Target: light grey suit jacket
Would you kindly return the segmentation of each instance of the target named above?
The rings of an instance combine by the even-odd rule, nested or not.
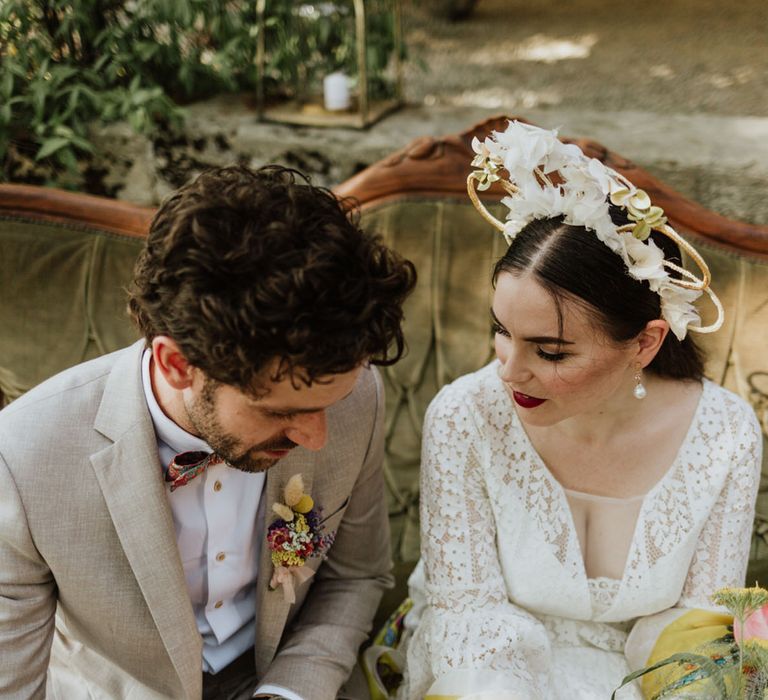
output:
[[[201,641],[186,588],[152,423],[143,395],[140,364],[143,343],[70,369],[42,384],[0,412],[0,698],[38,698],[47,696],[73,698],[199,698],[201,694]],[[327,411],[329,442],[319,453],[297,448],[268,472],[264,494],[268,523],[276,517],[268,513],[290,476],[300,471],[308,491],[330,517],[325,530],[337,534],[327,560],[309,559],[317,575],[297,588],[297,603],[285,604],[282,592],[267,589],[271,571],[268,548],[262,545],[256,600],[256,666],[259,680],[289,688],[308,700],[331,700],[355,663],[356,651],[366,635],[383,589],[389,584],[389,538],[381,467],[383,447],[383,398],[380,378],[374,370],[365,370],[349,397]]]

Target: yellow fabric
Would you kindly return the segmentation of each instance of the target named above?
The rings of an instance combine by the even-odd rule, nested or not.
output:
[[[646,665],[650,666],[677,653],[688,652],[701,652],[703,647],[708,643],[721,638],[730,632],[728,628],[733,622],[733,615],[695,609],[686,613],[664,628],[654,646]],[[689,670],[679,666],[671,666],[646,674],[640,679],[643,696],[649,700],[654,697],[666,686],[687,674]]]

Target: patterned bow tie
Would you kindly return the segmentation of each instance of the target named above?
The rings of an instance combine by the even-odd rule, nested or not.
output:
[[[224,462],[224,460],[215,453],[209,453],[202,451],[188,451],[176,455],[170,464],[165,476],[165,481],[171,483],[170,491],[172,492],[177,488],[186,484],[195,477],[202,473],[208,467]]]

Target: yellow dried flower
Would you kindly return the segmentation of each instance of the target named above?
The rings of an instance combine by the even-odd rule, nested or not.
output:
[[[274,566],[278,567],[281,566],[301,566],[305,564],[306,560],[294,552],[281,550],[271,552],[271,560]]]
[[[768,590],[756,586],[748,588],[724,588],[717,591],[712,597],[714,604],[725,606],[737,619],[744,621],[750,614],[768,603]]]
[[[295,552],[285,552],[285,556],[281,558],[283,565],[290,566],[300,566],[304,565],[306,560]]]
[[[297,512],[303,514],[309,513],[314,506],[314,502],[312,498],[307,494],[303,494],[297,503],[292,508]]]
[[[297,514],[294,527],[294,530],[298,533],[309,532],[309,527],[305,517],[301,514]]]

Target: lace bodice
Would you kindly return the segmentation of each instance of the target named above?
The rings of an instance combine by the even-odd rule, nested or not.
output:
[[[760,466],[761,435],[751,408],[733,394],[707,381],[687,435],[671,468],[643,499],[621,580],[588,579],[566,495],[531,446],[498,377],[495,362],[441,390],[426,415],[422,467],[422,557],[424,564],[423,608],[409,648],[406,681],[400,698],[420,699],[435,679],[462,668],[489,669],[524,697],[551,698],[549,668],[554,647],[571,646],[622,652],[632,623],[675,606],[710,607],[709,597],[718,587],[741,584],[745,573]]]
[[[612,605],[619,590],[621,582],[620,580],[603,577],[588,579],[588,583],[592,607],[596,615],[600,615],[606,612]]]

